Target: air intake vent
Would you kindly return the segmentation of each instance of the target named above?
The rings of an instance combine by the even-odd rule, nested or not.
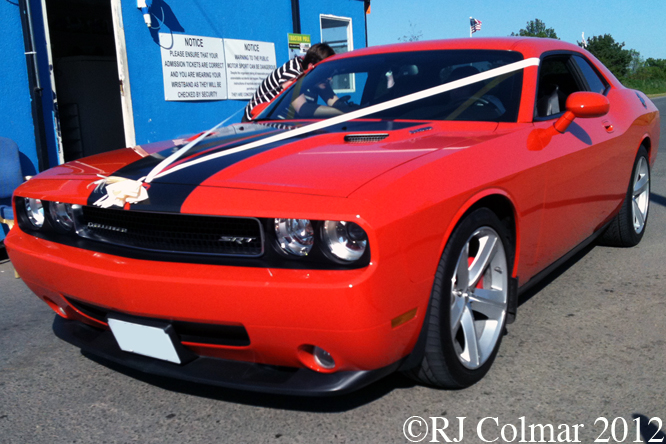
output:
[[[369,143],[378,142],[383,140],[388,137],[388,133],[375,133],[371,134],[349,134],[344,137],[344,141],[348,143]]]
[[[160,319],[160,321],[168,322],[173,326],[181,341],[200,344],[208,344],[234,346],[250,346],[250,339],[246,330],[242,325],[235,325],[208,324],[180,321],[168,321]],[[79,301],[68,297],[66,300],[81,313],[102,323],[108,323],[108,315],[113,313],[107,309]]]

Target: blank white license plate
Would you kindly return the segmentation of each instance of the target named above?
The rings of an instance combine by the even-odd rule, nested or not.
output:
[[[109,318],[108,323],[115,338],[122,350],[150,357],[180,364],[181,362],[173,343],[170,337],[163,329],[154,327],[146,326]]]

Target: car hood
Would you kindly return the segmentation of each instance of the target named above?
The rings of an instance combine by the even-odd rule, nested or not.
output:
[[[269,137],[283,133],[303,124],[287,125],[276,123],[235,124],[214,132],[189,149],[186,154],[164,170],[166,174],[153,180],[150,187],[164,185],[185,185],[189,188],[200,186],[250,189],[345,197],[372,179],[402,164],[441,149],[464,148],[494,137],[495,123],[481,123],[475,132],[464,131],[458,123],[398,122],[376,120],[351,122],[272,143],[261,142]],[[80,179],[116,176],[135,180],[145,177],[164,159],[183,147],[196,136],[189,139],[179,139],[114,151],[67,163],[41,174],[39,178]],[[259,147],[243,150],[250,143],[258,143]],[[442,132],[441,125],[454,125]]]

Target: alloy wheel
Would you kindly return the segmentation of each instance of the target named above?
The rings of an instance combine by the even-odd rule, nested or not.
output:
[[[634,174],[632,198],[632,212],[634,229],[637,234],[641,233],[644,228],[649,206],[650,183],[649,182],[649,169],[646,157],[640,157]]]
[[[477,369],[485,363],[492,353],[501,335],[508,304],[508,270],[506,253],[499,234],[491,227],[481,227],[470,236],[460,253],[452,280],[450,320],[451,334],[458,359],[467,369]]]

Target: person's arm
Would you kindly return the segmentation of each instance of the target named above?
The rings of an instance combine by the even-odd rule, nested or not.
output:
[[[292,84],[303,74],[302,63],[299,58],[294,58],[283,65],[280,75],[278,89],[282,91],[288,88]]]
[[[305,94],[300,94],[291,104],[297,114],[301,117],[330,117],[343,114],[343,111],[342,111],[330,106],[322,106],[318,105],[314,102],[308,101],[305,96]],[[335,98],[337,101],[337,96]]]
[[[318,93],[324,102],[329,106],[333,106],[339,98],[334,92],[329,82],[324,82],[319,85]]]
[[[286,89],[294,83],[298,79],[294,78],[293,79],[289,79],[285,81],[281,84],[281,90],[285,90]]]

